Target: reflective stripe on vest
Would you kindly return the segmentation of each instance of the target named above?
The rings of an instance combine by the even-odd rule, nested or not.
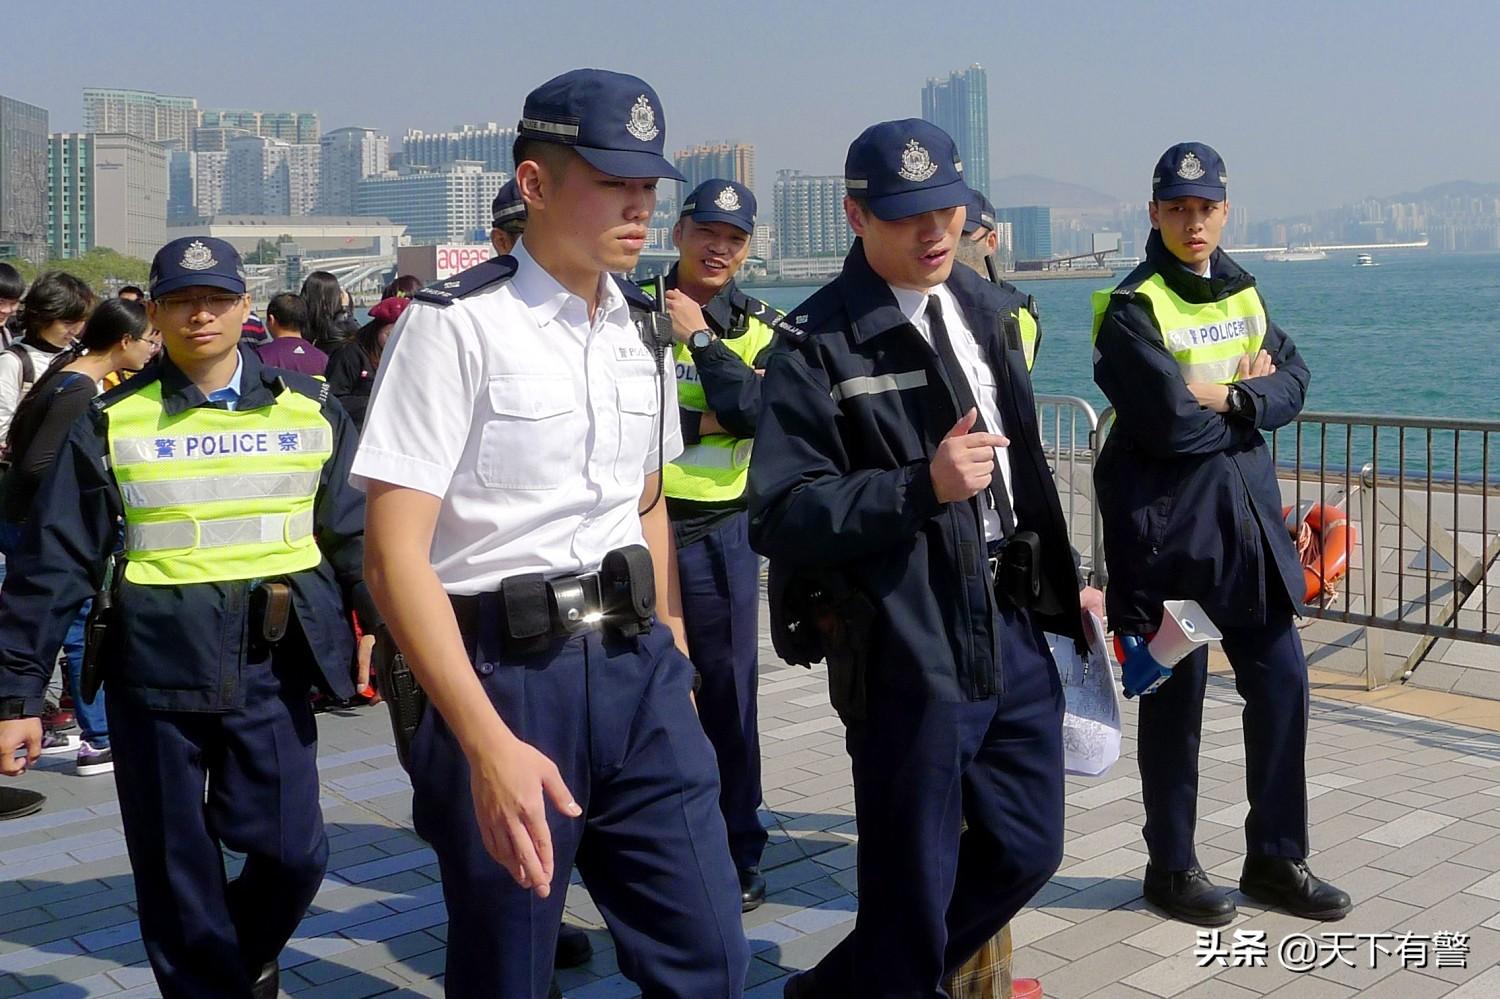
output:
[[[125,546],[130,552],[150,554],[172,551],[188,551],[201,548],[223,548],[242,544],[289,543],[304,541],[312,537],[314,520],[312,509],[306,509],[290,515],[264,515],[199,521],[190,519],[126,524]]]
[[[315,500],[322,470],[332,452],[333,431],[316,400],[289,389],[282,391],[273,404],[259,409],[230,411],[200,406],[169,417],[162,410],[160,382],[154,382],[107,407],[109,455],[125,511],[126,580],[143,585],[173,585],[271,577],[317,567],[322,557],[313,535]]]
[[[1229,384],[1236,380],[1239,361],[1245,357],[1253,359],[1262,348],[1267,328],[1264,307],[1256,288],[1248,287],[1221,301],[1191,304],[1172,291],[1160,274],[1156,272],[1133,290],[1148,300],[1164,345],[1177,363],[1186,382]],[[1093,293],[1093,335],[1096,339],[1112,293],[1107,290]]]
[[[667,497],[702,502],[724,502],[738,499],[743,495],[747,481],[752,441],[727,434],[708,434],[698,444],[686,447],[682,455],[664,469],[664,490]],[[706,396],[690,351],[680,342],[674,348],[679,405],[684,411],[703,412],[708,410]],[[747,330],[739,336],[719,340],[747,365],[753,367],[756,359],[773,340],[774,332],[771,326],[754,317],[747,317]]]

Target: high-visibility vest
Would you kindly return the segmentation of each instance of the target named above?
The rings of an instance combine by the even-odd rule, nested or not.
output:
[[[1014,314],[1018,320],[1021,344],[1027,369],[1031,372],[1035,363],[1039,333],[1039,328],[1036,318],[1029,308],[1021,308]]]
[[[664,491],[668,497],[700,502],[724,502],[739,499],[745,491],[753,440],[717,433],[703,436],[697,444],[686,446],[681,456],[664,469]],[[674,348],[679,406],[685,410],[703,412],[708,410],[706,396],[690,351],[679,342]],[[720,341],[752,368],[756,358],[773,341],[774,329],[759,318],[746,316],[748,327],[743,334]]]
[[[109,459],[121,493],[125,516],[125,579],[141,585],[176,585],[271,577],[312,569],[322,560],[313,535],[315,503],[321,470],[332,454],[334,431],[317,400],[285,388],[270,407],[230,411],[201,406],[168,417],[162,408],[161,382],[155,381],[107,406]]]
[[[1189,302],[1177,295],[1157,271],[1134,287],[1096,291],[1093,295],[1093,339],[1097,337],[1112,294],[1119,292],[1135,292],[1148,300],[1164,344],[1175,360],[1186,382],[1228,384],[1237,380],[1237,368],[1242,357],[1254,358],[1262,348],[1267,328],[1267,319],[1263,303],[1254,286],[1247,287],[1223,300],[1203,303]]]

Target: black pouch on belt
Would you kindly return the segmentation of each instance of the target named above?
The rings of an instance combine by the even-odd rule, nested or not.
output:
[[[542,574],[535,573],[509,577],[501,582],[500,595],[504,610],[503,632],[502,636],[504,649],[509,656],[529,656],[541,653],[549,647],[552,633],[552,620],[546,581]]]
[[[259,619],[261,636],[266,642],[274,644],[284,637],[289,626],[291,607],[291,590],[289,584],[282,582],[264,582],[252,592],[252,610]]]
[[[650,551],[644,546],[634,545],[609,552],[602,561],[600,573],[602,602],[606,625],[626,638],[632,638],[649,629],[654,616],[656,600],[654,570]]]
[[[1006,597],[1018,608],[1031,608],[1037,603],[1041,592],[1041,541],[1039,535],[1032,531],[1018,531],[1006,540],[999,556],[995,582],[997,591]]]

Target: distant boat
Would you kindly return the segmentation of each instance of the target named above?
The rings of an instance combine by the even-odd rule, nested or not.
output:
[[[1289,248],[1285,250],[1266,254],[1263,259],[1274,262],[1293,262],[1316,261],[1327,259],[1327,253],[1323,250],[1309,247]]]
[[[1369,267],[1378,266],[1371,255],[1367,253],[1361,253],[1357,255],[1354,267]]]

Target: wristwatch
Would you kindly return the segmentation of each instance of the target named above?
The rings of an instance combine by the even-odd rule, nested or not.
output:
[[[1228,386],[1227,393],[1228,415],[1239,419],[1254,420],[1254,407],[1247,392],[1239,386],[1233,384]]]
[[[706,328],[691,333],[687,340],[687,345],[691,353],[695,354],[707,347],[719,338],[710,330]]]

